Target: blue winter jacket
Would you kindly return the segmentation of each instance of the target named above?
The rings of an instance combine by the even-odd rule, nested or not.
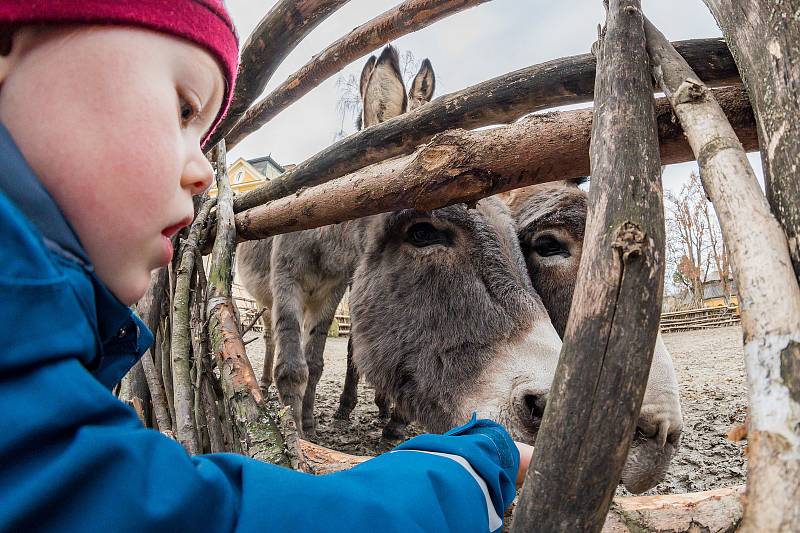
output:
[[[297,531],[398,532],[431,531],[485,532],[501,529],[504,511],[514,498],[519,456],[510,438],[498,424],[475,419],[445,435],[422,435],[350,470],[323,476],[312,476],[229,453],[190,457],[177,442],[142,426],[134,412],[109,392],[153,341],[152,333],[97,278],[83,248],[54,202],[29,168],[6,129],[0,124],[0,367],[0,531],[39,531]]]

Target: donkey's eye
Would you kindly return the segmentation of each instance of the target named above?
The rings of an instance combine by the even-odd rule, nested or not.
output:
[[[532,246],[533,251],[540,256],[545,257],[549,257],[559,255],[563,257],[570,257],[570,252],[556,239],[550,236],[542,236],[535,240]]]
[[[451,237],[447,231],[437,229],[432,224],[425,222],[421,222],[412,225],[406,231],[405,241],[417,247],[424,247],[434,245],[449,245],[451,241]]]

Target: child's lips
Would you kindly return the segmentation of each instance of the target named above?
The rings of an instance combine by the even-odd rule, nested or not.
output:
[[[169,239],[173,237],[176,234],[183,228],[189,225],[192,220],[192,216],[187,216],[179,222],[162,230],[161,234]]]

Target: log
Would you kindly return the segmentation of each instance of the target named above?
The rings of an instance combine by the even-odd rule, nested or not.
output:
[[[385,44],[404,35],[420,30],[441,19],[490,0],[408,0],[354,29],[313,57],[311,61],[289,77],[286,81],[245,113],[225,137],[230,150],[249,134],[259,129],[280,112],[314,88],[349,64]]]
[[[536,442],[536,446],[511,531],[601,531],[625,464],[645,391],[658,330],[663,285],[665,237],[661,174],[651,77],[647,56],[640,0],[612,0],[607,3],[606,26],[599,45],[592,138],[590,149],[592,182],[589,193],[585,245],[562,350]]]
[[[533,184],[585,176],[590,172],[588,155],[592,120],[592,109],[536,114],[511,125],[483,131],[453,131],[441,134],[414,154],[371,166],[343,178],[301,191],[294,196],[279,199],[236,216],[237,236],[240,240],[257,239],[272,235],[323,226],[378,213],[408,208],[432,209],[460,202],[473,202],[490,195]],[[668,164],[694,160],[694,155],[673,115],[666,99],[659,99],[656,109],[663,164]],[[757,149],[755,122],[744,90],[740,86],[715,91],[744,145],[751,150]]]
[[[796,278],[800,281],[800,180],[797,175],[800,170],[800,46],[800,4],[799,0],[776,1],[740,0],[734,1],[704,0],[716,19],[730,45],[736,63],[742,71],[744,83],[751,97],[757,119],[767,197],[773,212],[787,235]]]
[[[240,65],[233,100],[226,116],[207,143],[211,148],[218,143],[247,109],[264,90],[275,71],[291,51],[318,25],[350,0],[280,0],[270,10],[253,31],[241,49]]]
[[[686,494],[628,497],[619,497],[615,498],[603,529],[603,533],[691,533],[708,532],[731,533],[737,530],[742,515],[744,504],[744,485]]]
[[[176,424],[175,429],[177,439],[192,456],[201,453],[198,437],[194,421],[193,409],[194,397],[191,375],[192,359],[192,338],[190,330],[190,289],[195,270],[195,259],[199,240],[215,199],[205,199],[200,210],[191,226],[188,237],[181,248],[181,261],[176,273],[176,280],[173,300],[171,342],[170,342]]]
[[[287,172],[264,185],[235,199],[234,208],[237,213],[297,191],[302,188],[325,182],[389,158],[411,153],[421,144],[428,142],[436,134],[456,127],[470,129],[491,125],[510,123],[529,113],[557,106],[592,101],[594,88],[595,60],[591,54],[583,54],[528,67],[481,83],[458,92],[440,97],[418,109],[364,130],[339,141]],[[675,46],[698,72],[706,82],[713,86],[729,85],[738,82],[738,72],[723,39],[703,39],[677,42]]]
[[[748,532],[771,532],[795,530],[800,522],[800,376],[800,292],[792,265],[787,237],[772,213],[743,150],[720,108],[708,89],[685,62],[676,54],[662,34],[648,23],[648,46],[653,63],[653,73],[671,102],[698,160],[703,186],[717,213],[723,237],[730,250],[740,301],[749,402],[748,502],[741,530]]]
[[[355,456],[327,448],[301,439],[299,445],[307,468],[307,472],[317,475],[323,475],[349,469],[371,458],[367,456]]]
[[[281,419],[287,417],[286,413],[272,412],[263,400],[257,381],[244,347],[231,293],[232,283],[233,251],[235,247],[235,232],[231,190],[226,171],[225,156],[225,143],[223,139],[214,149],[213,157],[216,168],[218,229],[213,249],[209,278],[208,301],[207,311],[210,348],[218,363],[224,402],[233,426],[234,450],[263,461],[289,467],[296,466],[299,460],[296,449],[289,446],[291,442],[286,437]]]

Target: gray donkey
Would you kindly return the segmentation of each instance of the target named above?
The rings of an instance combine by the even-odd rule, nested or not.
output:
[[[560,352],[561,340],[551,322],[543,300],[531,280],[510,211],[497,197],[481,200],[473,210],[462,204],[429,211],[406,210],[375,217],[369,230],[368,242],[353,279],[351,302],[353,359],[359,372],[391,401],[399,418],[418,421],[431,431],[442,432],[467,420],[472,412],[502,423],[516,440],[533,443],[538,432]],[[673,378],[666,388],[651,376],[639,424],[639,437],[627,460],[622,482],[633,492],[645,491],[662,479],[680,435],[681,420],[672,362],[668,357],[655,364]]]
[[[304,436],[313,437],[315,433],[314,405],[316,388],[323,369],[323,355],[326,337],[336,309],[350,281],[364,247],[365,234],[370,218],[282,235],[269,239],[240,244],[238,254],[238,269],[244,286],[260,305],[272,311],[264,318],[265,362],[260,385],[266,390],[274,379],[282,402],[292,407],[295,419]],[[360,123],[367,127],[401,114],[430,100],[434,89],[434,75],[430,62],[424,60],[407,96],[400,69],[398,54],[394,47],[387,45],[378,58],[371,56],[362,70],[360,88],[363,107]],[[273,375],[273,353],[275,360]]]
[[[516,224],[519,241],[534,288],[541,297],[557,332],[563,337],[570,311],[582,251],[587,212],[587,194],[577,187],[577,182],[556,182],[519,189],[502,196],[510,208]],[[659,333],[657,340],[632,452],[635,461],[628,461],[622,475],[623,481],[633,493],[649,489],[662,478],[679,444],[682,427],[682,417],[677,380],[672,359]]]

